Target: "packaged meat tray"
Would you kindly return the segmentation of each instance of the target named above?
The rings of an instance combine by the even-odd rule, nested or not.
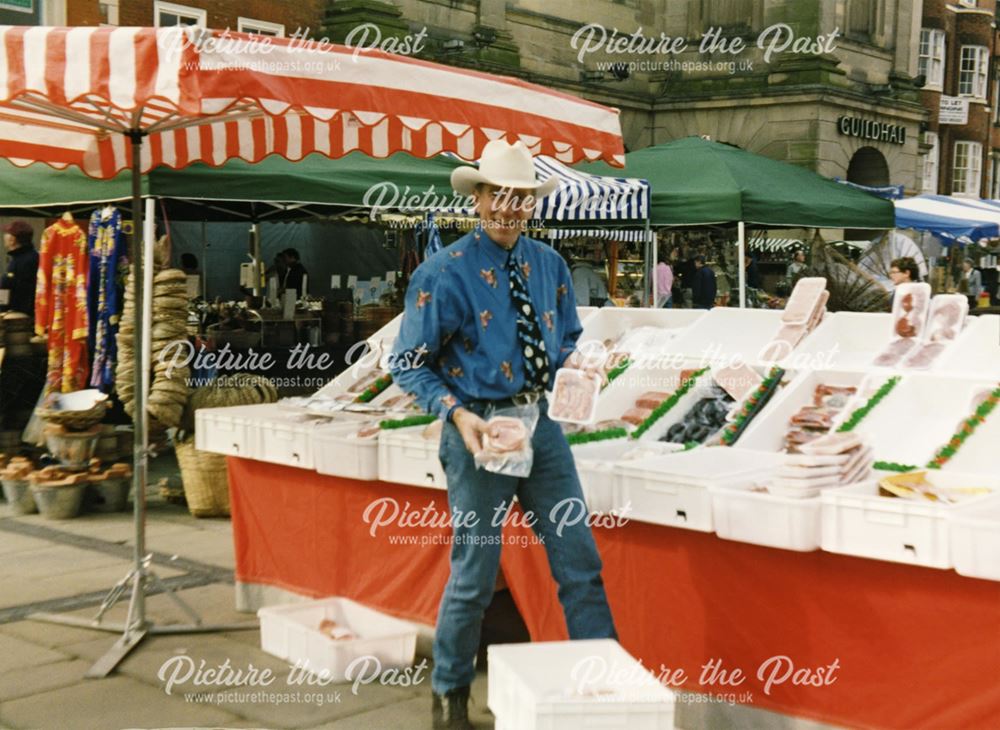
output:
[[[601,386],[601,378],[580,370],[561,368],[556,373],[549,415],[555,421],[584,425],[594,423]]]

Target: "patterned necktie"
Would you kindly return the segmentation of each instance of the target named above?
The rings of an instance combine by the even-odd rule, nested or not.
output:
[[[518,265],[515,257],[511,254],[508,260],[508,269],[512,299],[517,311],[517,334],[523,357],[525,373],[525,390],[545,390],[549,380],[549,359],[546,352],[541,330],[529,295],[526,280],[521,269]]]

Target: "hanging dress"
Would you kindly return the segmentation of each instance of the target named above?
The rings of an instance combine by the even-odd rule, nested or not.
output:
[[[112,390],[117,353],[116,338],[121,308],[121,300],[119,288],[119,270],[127,265],[127,256],[122,228],[122,214],[117,208],[94,211],[90,219],[88,235],[89,263],[89,277],[87,305],[89,320],[88,347],[92,360],[89,385],[108,393]]]
[[[36,334],[48,337],[48,358],[45,394],[56,392],[72,392],[86,387],[88,373],[87,358],[88,315],[87,310],[87,239],[82,229],[74,223],[61,220],[45,229],[42,236],[36,287]]]

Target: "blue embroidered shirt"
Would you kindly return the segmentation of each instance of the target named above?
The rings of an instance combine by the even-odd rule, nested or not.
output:
[[[415,270],[409,284],[401,329],[390,360],[390,369],[396,383],[405,391],[415,395],[425,411],[447,418],[456,407],[474,400],[506,399],[524,390],[523,356],[517,338],[515,307],[512,302],[508,271],[508,256],[514,256],[523,273],[539,322],[550,363],[549,383],[554,383],[555,373],[575,347],[582,330],[576,310],[570,272],[562,257],[549,247],[522,234],[510,253],[494,242],[479,228],[430,257]]]

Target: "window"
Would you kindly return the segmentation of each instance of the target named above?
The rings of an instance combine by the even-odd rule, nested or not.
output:
[[[165,27],[181,25],[192,25],[205,27],[207,20],[207,11],[204,9],[155,0],[154,5],[155,26],[160,27]]]
[[[943,83],[945,50],[945,34],[941,30],[925,28],[921,30],[918,63],[918,75],[923,74],[926,79],[925,88],[940,89]]]
[[[977,5],[977,0],[958,0],[958,4],[964,7],[975,8]]]
[[[119,0],[100,0],[99,5],[99,10],[101,18],[101,25],[108,26],[117,26],[119,23]]]
[[[240,32],[272,36],[280,37],[284,37],[285,33],[284,25],[270,22],[257,20],[243,17],[238,17],[238,31]]]
[[[966,96],[986,100],[988,62],[989,52],[985,46],[961,46],[961,53],[959,83],[959,96]]]
[[[994,66],[994,72],[992,84],[992,96],[990,101],[991,107],[991,121],[995,124],[1000,123],[1000,68]]]
[[[881,30],[884,0],[847,0],[846,11],[846,36],[868,41],[878,40],[882,34]]]
[[[922,192],[936,194],[938,191],[938,175],[940,152],[938,135],[934,132],[925,132],[925,143],[930,145],[931,147],[923,157],[922,183],[921,188]]]
[[[1000,199],[1000,150],[994,149],[991,156],[990,173],[990,180],[988,188],[989,197],[993,200]]]
[[[981,177],[981,144],[976,142],[960,141],[955,143],[954,150],[952,184],[952,194],[979,197]]]
[[[720,27],[724,29],[748,29],[751,25],[754,12],[754,0],[702,0],[702,17],[706,29],[710,27]]]

